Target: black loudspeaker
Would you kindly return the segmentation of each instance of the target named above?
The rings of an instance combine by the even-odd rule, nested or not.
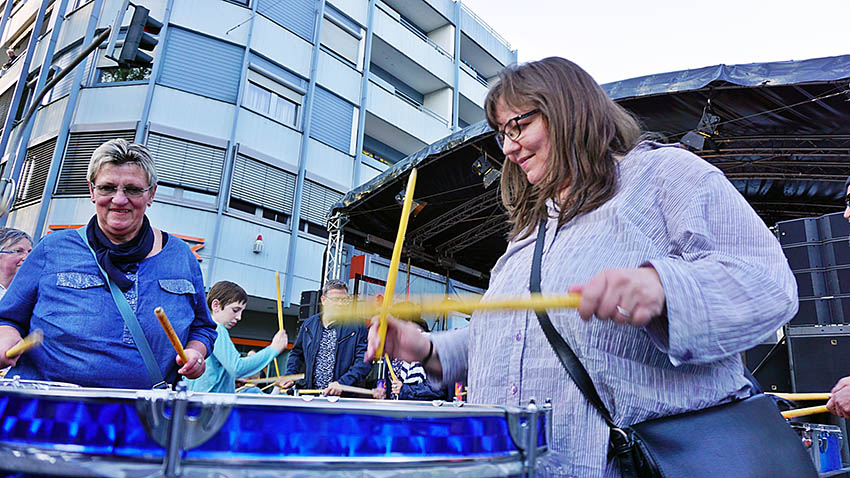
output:
[[[820,236],[822,241],[829,241],[833,239],[846,238],[850,235],[850,222],[843,217],[843,212],[838,212],[825,215],[818,218]]]
[[[810,217],[778,222],[776,225],[778,233],[780,244],[784,245],[812,242],[818,242],[822,240],[820,236],[818,218]]]
[[[833,239],[822,243],[822,256],[823,266],[827,267],[844,266],[850,265],[850,243],[848,243],[847,237],[843,238]]]
[[[794,275],[798,288],[798,295],[800,298],[823,297],[827,295],[826,280],[826,275],[824,270],[820,269],[812,270],[794,271]]]
[[[789,328],[787,338],[790,342],[790,358],[793,392],[808,393],[829,392],[840,378],[850,375],[850,326],[827,325],[823,326],[793,327]]]
[[[799,298],[799,308],[797,314],[793,317],[789,323],[793,326],[808,325],[826,325],[834,322],[833,318],[834,314],[832,300],[827,298],[817,297]]]
[[[792,391],[788,355],[788,348],[784,338],[777,344],[760,344],[744,353],[745,363],[765,392],[788,392]]]
[[[319,303],[320,291],[316,290],[306,290],[301,292],[301,298],[299,310],[299,323],[308,318],[318,313],[319,313]]]
[[[803,270],[808,270],[822,268],[824,261],[822,257],[822,246],[818,243],[804,243],[788,246],[783,246],[782,249],[784,254],[788,260],[790,268],[794,271]]]

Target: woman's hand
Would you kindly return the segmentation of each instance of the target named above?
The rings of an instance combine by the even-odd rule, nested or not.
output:
[[[188,359],[185,365],[178,354],[175,361],[182,367],[178,370],[178,373],[189,379],[195,379],[201,376],[205,370],[205,363],[204,356],[205,354],[193,347],[193,342],[195,342],[205,349],[205,347],[199,342],[195,341],[191,341],[184,350],[187,359]]]
[[[22,340],[22,338],[18,330],[10,326],[0,326],[0,368],[4,368],[10,366],[15,366],[20,356],[18,355],[10,358],[6,358],[6,351]]]
[[[826,406],[831,413],[841,418],[850,418],[850,376],[840,379],[838,382],[833,388],[831,392],[832,396],[829,400]]]
[[[589,320],[594,316],[602,320],[612,320],[618,323],[626,323],[636,327],[643,327],[649,324],[651,320],[663,314],[666,302],[665,292],[657,272],[651,266],[632,269],[606,269],[597,274],[586,283],[570,287],[569,292],[582,293],[578,311],[582,320]]]
[[[403,385],[401,381],[397,380],[393,380],[392,383],[392,393],[397,396],[400,395],[401,390],[402,386]]]
[[[428,337],[422,333],[422,329],[417,325],[411,322],[397,319],[387,315],[387,330],[385,340],[384,351],[391,357],[398,358],[407,362],[421,361],[428,353],[431,345]],[[379,345],[378,328],[380,317],[376,316],[371,318],[370,328],[368,336],[368,347],[364,358],[365,362],[372,362],[375,358],[375,354]]]

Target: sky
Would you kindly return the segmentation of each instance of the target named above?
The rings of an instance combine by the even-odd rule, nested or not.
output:
[[[709,1],[675,0],[463,0],[464,4],[487,23],[517,50],[520,63],[550,56],[561,56],[572,60],[587,71],[600,83],[604,83],[658,73],[715,65],[794,60],[850,54],[850,0],[715,0]]]

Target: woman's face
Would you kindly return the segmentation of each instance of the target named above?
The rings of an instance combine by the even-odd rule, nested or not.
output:
[[[94,185],[99,186],[113,186],[119,188],[114,194],[104,195],[89,185],[91,198],[96,206],[96,212],[99,226],[110,241],[116,244],[120,244],[129,241],[137,234],[141,227],[146,208],[151,205],[156,188],[155,186],[138,197],[128,197],[123,188],[130,188],[143,189],[149,186],[147,177],[142,168],[135,163],[125,163],[118,165],[111,163],[105,163],[98,172],[95,178]]]
[[[32,244],[27,238],[22,238],[17,241],[4,247],[2,251],[11,251],[6,253],[0,253],[0,277],[6,277],[13,278],[28,255],[32,250]]]
[[[519,136],[512,141],[507,135],[504,139],[503,152],[508,160],[518,165],[524,172],[530,184],[538,184],[548,173],[551,165],[550,150],[550,144],[548,136],[548,124],[541,112],[518,121],[520,132]],[[503,130],[509,122],[513,123],[515,118],[535,109],[533,105],[516,110],[509,107],[502,101],[498,101],[495,111],[499,129]]]

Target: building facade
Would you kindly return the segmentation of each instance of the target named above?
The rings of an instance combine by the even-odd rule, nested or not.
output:
[[[488,84],[504,66],[516,61],[516,54],[503,39],[459,1],[445,0],[135,0],[163,23],[150,67],[117,68],[104,47],[97,49],[44,97],[28,132],[18,123],[39,87],[71,62],[117,16],[122,0],[7,0],[2,5],[1,44],[14,50],[0,77],[0,118],[4,118],[2,139],[3,177],[17,180],[17,198],[5,223],[40,237],[56,229],[86,223],[94,212],[88,197],[85,171],[92,151],[105,140],[120,137],[147,144],[156,162],[159,179],[154,205],[147,211],[153,225],[186,240],[198,256],[207,286],[221,279],[240,283],[252,297],[243,336],[266,336],[262,322],[275,316],[275,271],[279,271],[284,306],[291,317],[303,291],[318,289],[322,275],[328,209],[347,191],[379,174],[390,164],[484,116],[482,107]],[[435,281],[423,272],[422,280]]]

